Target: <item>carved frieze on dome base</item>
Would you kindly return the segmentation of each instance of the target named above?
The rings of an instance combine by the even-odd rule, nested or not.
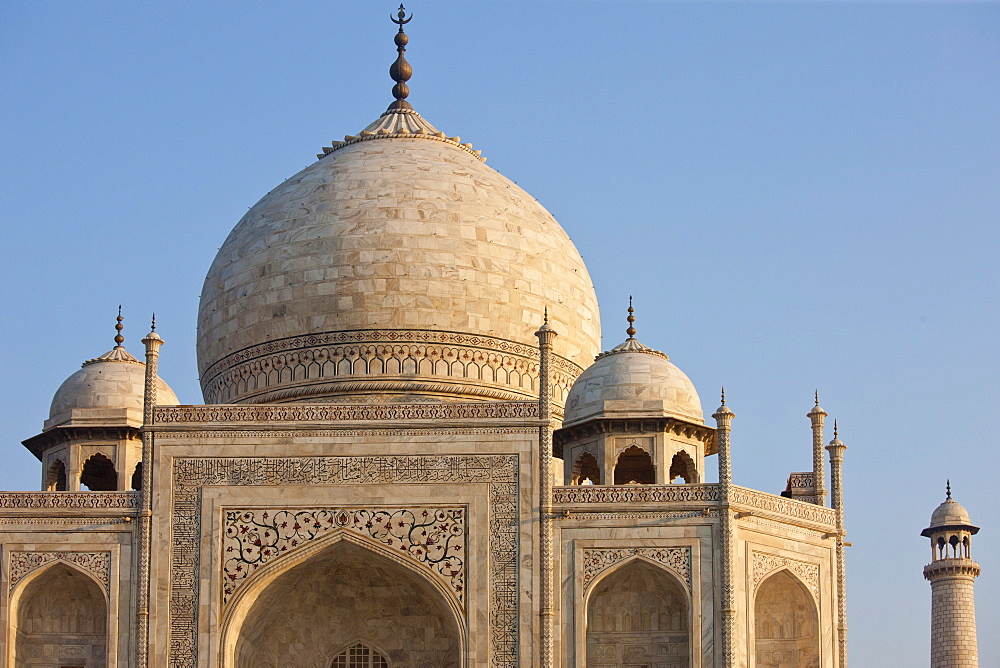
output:
[[[208,403],[309,401],[327,395],[375,393],[399,393],[434,394],[491,400],[531,399],[537,396],[538,351],[530,346],[502,339],[449,332],[388,330],[374,331],[332,332],[273,341],[234,353],[214,364],[203,375],[203,390]],[[570,386],[583,369],[564,358],[554,355],[552,369],[552,398],[561,408]]]

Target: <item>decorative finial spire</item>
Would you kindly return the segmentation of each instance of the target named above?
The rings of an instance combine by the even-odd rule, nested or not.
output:
[[[156,319],[155,318],[155,311],[152,315],[151,324],[151,332],[155,332]]]
[[[118,310],[118,314],[116,320],[117,321],[115,327],[116,331],[116,335],[114,338],[115,343],[117,347],[121,347],[121,346],[124,341],[124,339],[121,333],[123,329],[122,323],[123,319],[121,312],[122,307],[119,304]]]
[[[543,324],[548,324],[547,305],[544,307],[543,316]]]
[[[814,397],[815,395],[815,406],[819,407],[818,394],[818,389],[816,389],[815,392]]]
[[[951,492],[950,479],[948,479],[946,485],[946,500],[951,500]]]
[[[724,385],[721,390],[721,403],[724,407],[726,405],[725,394],[725,392]]]
[[[836,419],[835,418],[834,425],[834,439],[838,438],[839,434],[838,433],[838,423]]]
[[[634,313],[634,309],[632,305],[632,297],[630,294],[629,301],[628,314],[627,319],[629,326],[626,332],[631,340],[637,332],[637,331],[634,327],[635,318],[633,314]]]
[[[410,92],[406,83],[412,76],[412,68],[405,58],[405,47],[409,41],[402,27],[412,19],[412,14],[407,18],[404,6],[401,4],[397,14],[398,18],[394,18],[390,15],[391,21],[400,27],[393,40],[397,47],[398,56],[390,68],[390,77],[396,82],[392,90],[395,101],[388,107],[387,111],[412,110],[412,106],[405,100]]]

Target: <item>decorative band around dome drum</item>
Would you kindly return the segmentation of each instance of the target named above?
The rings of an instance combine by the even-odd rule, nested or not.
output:
[[[439,395],[445,398],[462,398],[484,400],[513,400],[537,397],[538,349],[524,344],[502,339],[456,332],[421,330],[356,330],[320,333],[270,341],[235,352],[213,364],[201,377],[206,402],[212,403],[314,401],[334,396],[378,393]],[[561,406],[570,386],[583,369],[565,358],[554,354],[551,367],[553,400]]]

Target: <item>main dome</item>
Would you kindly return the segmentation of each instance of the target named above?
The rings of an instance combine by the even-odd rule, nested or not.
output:
[[[203,392],[207,403],[262,402],[355,401],[359,395],[382,395],[385,401],[523,399],[537,397],[537,341],[534,336],[546,308],[559,337],[555,340],[554,397],[560,404],[563,394],[599,349],[600,332],[597,300],[587,269],[568,235],[535,199],[486,164],[469,145],[445,136],[410,109],[390,110],[362,132],[328,149],[320,159],[264,196],[240,221],[220,249],[206,277],[199,310],[198,355]]]

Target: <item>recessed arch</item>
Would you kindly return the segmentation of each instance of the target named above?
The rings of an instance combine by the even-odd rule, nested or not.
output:
[[[614,485],[631,484],[655,484],[655,468],[649,453],[637,446],[632,445],[621,452],[617,460],[614,471]]]
[[[754,607],[754,633],[756,664],[758,668],[782,668],[786,666],[819,666],[819,631],[818,612],[815,599],[803,582],[788,569],[784,568],[771,574],[760,583],[755,594]]]
[[[11,593],[9,604],[11,619],[8,630],[8,665],[30,665],[25,661],[32,656],[60,656],[64,647],[78,654],[88,668],[105,668],[108,664],[108,599],[102,584],[90,573],[67,561],[57,560],[47,563],[31,572],[19,581]]]
[[[588,484],[601,485],[601,471],[596,457],[588,451],[584,451],[581,455],[579,455],[574,463],[571,475],[571,484],[576,485]]]
[[[68,481],[65,464],[61,459],[56,459],[50,465],[47,472],[45,490],[48,491],[67,491],[68,487]]]
[[[140,460],[135,467],[130,482],[132,490],[141,491],[142,487],[142,463]]]
[[[338,532],[262,568],[237,591],[223,619],[221,645],[224,666],[241,668],[291,660],[294,665],[329,665],[351,642],[360,642],[377,649],[392,662],[411,662],[415,665],[460,666],[466,642],[464,616],[455,598],[417,565],[372,542],[345,532]]]
[[[107,456],[98,452],[88,458],[83,467],[80,477],[80,483],[85,486],[91,491],[116,491],[118,487],[118,474],[112,461]]]
[[[691,633],[691,606],[685,585],[672,572],[658,564],[637,556],[606,572],[590,586],[586,600],[586,666],[623,665],[643,665],[647,662],[667,660],[668,665],[690,665]]]

